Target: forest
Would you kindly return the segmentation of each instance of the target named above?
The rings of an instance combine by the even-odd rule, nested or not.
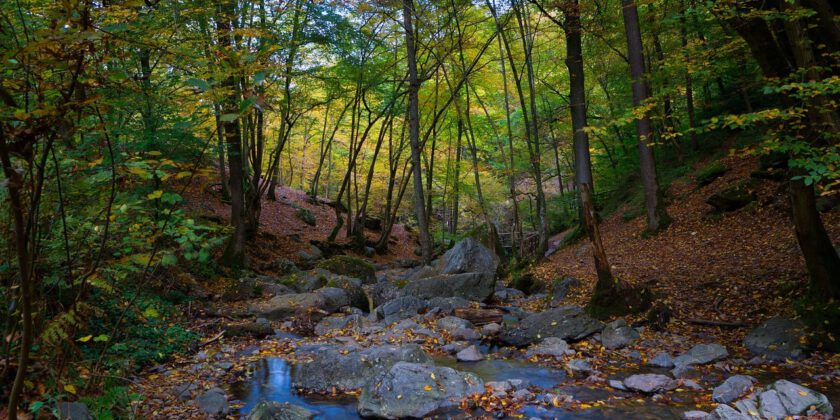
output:
[[[840,3],[829,0],[4,0],[0,10],[0,419],[353,419],[358,418],[833,419],[840,410]]]

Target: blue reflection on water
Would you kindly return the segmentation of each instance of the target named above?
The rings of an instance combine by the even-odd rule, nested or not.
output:
[[[236,397],[245,404],[241,409],[240,414],[246,415],[261,401],[287,402],[304,407],[317,413],[316,419],[360,419],[356,412],[356,400],[351,398],[337,399],[333,398],[329,399],[307,395],[299,395],[292,390],[291,377],[293,366],[283,359],[275,358],[267,358],[256,362],[256,367],[253,378],[232,388]]]

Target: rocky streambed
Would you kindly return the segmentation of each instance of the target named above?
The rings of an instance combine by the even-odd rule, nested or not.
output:
[[[345,258],[305,271],[295,270],[283,279],[257,278],[243,279],[247,291],[258,285],[265,297],[244,296],[241,305],[230,310],[228,318],[242,319],[222,325],[223,337],[171,365],[155,367],[136,388],[149,397],[140,411],[147,417],[184,418],[312,419],[440,417],[631,418],[743,419],[796,417],[831,418],[840,399],[840,361],[823,354],[811,354],[801,339],[804,326],[796,320],[774,318],[736,340],[702,333],[688,335],[619,320],[606,323],[591,318],[582,308],[564,303],[562,292],[529,295],[495,284],[497,258],[476,241],[466,240],[456,245],[431,267],[404,262],[379,267]],[[561,288],[574,287],[574,282],[564,281]]]

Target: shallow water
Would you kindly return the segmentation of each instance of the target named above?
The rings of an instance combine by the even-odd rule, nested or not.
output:
[[[486,382],[493,381],[501,381],[513,379],[523,379],[530,385],[545,389],[550,389],[560,384],[567,378],[564,371],[557,369],[543,367],[518,360],[485,360],[477,362],[460,362],[450,357],[435,357],[434,361],[436,365],[450,367],[462,371],[474,373]]]
[[[358,419],[359,417],[356,413],[356,399],[348,398],[339,399],[297,394],[291,387],[291,370],[293,366],[285,360],[277,358],[267,358],[256,362],[255,372],[249,380],[231,387],[234,396],[245,404],[240,410],[240,414],[247,415],[260,401],[268,401],[287,402],[301,406],[318,413],[315,419]]]

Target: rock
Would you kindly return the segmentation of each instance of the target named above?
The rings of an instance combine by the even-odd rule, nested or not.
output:
[[[648,326],[655,331],[664,331],[671,319],[672,311],[670,307],[666,303],[659,301],[652,306],[646,315],[645,319]]]
[[[456,355],[456,360],[463,362],[475,362],[483,360],[484,356],[478,349],[475,345],[470,345],[470,346],[460,351]]]
[[[798,359],[804,356],[806,348],[801,339],[806,336],[806,328],[802,321],[776,317],[768,320],[752,331],[744,338],[743,345],[751,352],[771,360],[782,361],[786,359]]]
[[[246,337],[263,338],[274,334],[274,331],[270,324],[266,322],[262,323],[258,322],[250,322],[242,324],[229,324],[224,327],[225,331],[225,336],[230,337]]]
[[[246,420],[309,420],[314,418],[317,413],[300,406],[295,405],[288,403],[281,403],[273,401],[263,401],[253,408],[249,414]]]
[[[495,278],[496,271],[499,263],[499,259],[494,253],[479,242],[472,238],[468,237],[457,243],[441,257],[440,270],[441,274],[453,274],[470,273],[475,272],[489,275],[491,277]]]
[[[526,294],[518,289],[512,288],[503,288],[503,289],[495,291],[493,297],[496,301],[503,302],[525,298]]]
[[[628,325],[624,319],[619,319],[606,325],[601,334],[601,344],[608,349],[615,349],[627,346],[628,345],[640,337],[639,333]]]
[[[720,385],[714,388],[712,395],[714,401],[720,403],[728,403],[738,399],[749,392],[756,381],[756,379],[747,375],[735,375],[728,378]]]
[[[470,395],[484,393],[484,382],[474,374],[462,372],[446,367],[438,367],[428,364],[398,362],[388,371],[375,376],[365,385],[359,398],[358,413],[363,417],[375,417],[391,419],[404,418],[421,418],[444,410],[457,408],[462,399]]]
[[[567,362],[565,366],[567,370],[574,377],[581,377],[586,376],[595,371],[590,362],[586,360],[580,359],[572,359]]]
[[[272,297],[281,295],[290,294],[296,293],[296,291],[290,287],[286,285],[280,283],[272,282],[260,282],[259,287],[264,295],[268,295]]]
[[[671,390],[676,388],[676,382],[667,376],[659,374],[635,374],[626,378],[623,382],[626,387],[631,390],[650,394]]]
[[[739,209],[756,200],[756,195],[753,187],[750,182],[744,182],[742,181],[719,191],[708,198],[705,202],[713,207],[714,211],[719,212],[730,212]]]
[[[752,397],[735,402],[735,408],[743,415],[748,418],[752,420],[760,420],[758,408],[756,404],[755,398],[753,395]]]
[[[356,278],[338,275],[332,275],[327,281],[327,286],[343,289],[348,295],[350,306],[366,312],[370,310],[371,306],[367,295],[363,287],[362,281]]]
[[[788,415],[794,416],[808,414],[812,406],[817,413],[825,414],[830,417],[833,412],[833,408],[826,396],[822,394],[810,389],[786,380],[779,380],[769,386],[767,390],[774,390],[786,411]]]
[[[372,264],[362,259],[349,256],[339,255],[317,263],[317,267],[327,270],[333,273],[360,279],[364,284],[371,284],[376,282],[375,269]]]
[[[418,280],[408,283],[402,291],[403,295],[412,296],[424,299],[428,299],[436,297],[460,297],[468,300],[477,301],[483,301],[493,294],[494,289],[495,277],[486,273],[470,272],[472,273],[445,274]]]
[[[586,314],[582,308],[575,306],[566,306],[555,309],[549,310],[531,315],[520,321],[519,326],[505,330],[500,336],[500,340],[504,343],[520,347],[537,342],[546,337],[556,337],[565,340],[580,340],[602,329],[603,324]]]
[[[646,363],[650,366],[665,368],[674,368],[674,363],[673,358],[667,353],[662,352],[657,354]]]
[[[466,348],[470,346],[469,342],[461,341],[456,341],[445,345],[441,347],[441,350],[447,353],[451,354],[455,354]]]
[[[229,409],[226,393],[221,388],[211,388],[195,399],[196,404],[200,410],[209,415],[218,417],[228,415]]]
[[[541,342],[530,347],[526,353],[526,357],[541,356],[551,356],[560,358],[566,355],[574,355],[574,350],[570,349],[566,341],[556,337],[546,337]]]
[[[307,209],[302,207],[298,207],[294,215],[300,220],[310,226],[316,226],[316,219],[314,215],[311,211]]]
[[[697,183],[700,187],[708,185],[718,178],[723,175],[727,172],[727,167],[721,163],[716,161],[708,165],[701,169],[696,173],[695,178]]]
[[[362,388],[366,380],[380,373],[385,372],[398,362],[428,363],[432,362],[428,355],[416,344],[407,344],[400,346],[384,345],[371,347],[363,350],[349,349],[339,346],[320,346],[312,354],[313,358],[312,362],[295,365],[292,371],[292,386],[309,390],[329,390],[335,387],[340,390],[352,390]]]
[[[457,317],[451,316],[447,316],[440,319],[436,322],[437,327],[440,329],[450,333],[450,334],[457,330],[461,328],[473,328],[473,324],[466,320]]]
[[[707,412],[695,410],[691,410],[693,411],[688,411],[683,413],[682,415],[682,419],[685,420],[705,420],[709,415]]]
[[[558,281],[555,281],[552,286],[552,302],[560,302],[566,298],[571,290],[581,285],[581,281],[573,277],[569,277],[567,276]]]
[[[711,343],[713,344],[699,344],[694,346],[687,352],[674,359],[674,365],[677,367],[682,367],[692,365],[701,365],[722,359],[728,356],[728,351],[723,345]]]
[[[378,307],[388,301],[395,299],[399,296],[400,290],[396,285],[386,279],[382,279],[385,281],[380,281],[370,286],[366,287],[367,294],[371,301],[374,308]]]
[[[57,403],[57,406],[59,413],[61,420],[91,420],[93,419],[86,404],[79,402],[70,402],[62,401]]]
[[[299,260],[299,264],[305,268],[309,268],[313,267],[315,263],[319,260],[323,258],[323,253],[317,246],[310,244],[306,250],[301,250],[296,254]]]
[[[415,315],[421,310],[427,308],[427,302],[412,296],[404,296],[389,301],[379,307],[375,311],[375,315],[378,319],[382,319],[388,323],[402,319],[411,317]]]
[[[705,420],[749,420],[749,417],[744,415],[730,406],[723,404],[719,404],[709,415]]]
[[[331,330],[351,330],[358,331],[368,323],[367,319],[363,316],[356,314],[351,315],[332,316],[322,319],[314,328],[314,333],[319,336],[327,335]]]
[[[350,296],[344,289],[333,287],[323,287],[314,292],[322,297],[324,301],[322,309],[329,313],[335,312],[342,308],[350,305]]]
[[[500,325],[496,323],[490,323],[483,326],[482,326],[481,330],[481,334],[485,336],[493,336],[499,334],[501,331],[501,325]]]
[[[235,280],[231,280],[229,284],[226,284],[220,296],[220,300],[227,302],[232,302],[250,299],[259,295],[259,290],[256,277],[243,277]]]
[[[520,389],[516,391],[512,394],[512,398],[522,401],[529,401],[533,399],[534,395],[530,390],[526,389]]]
[[[451,314],[457,309],[468,308],[471,304],[469,301],[461,297],[454,296],[456,297],[434,297],[428,300],[428,306],[431,308],[439,307],[443,313]]]
[[[787,416],[787,410],[782,403],[777,392],[773,389],[762,392],[758,395],[759,413],[763,418],[769,418],[782,419]]]
[[[275,272],[278,276],[282,276],[294,273],[299,271],[297,265],[292,261],[286,258],[281,257],[274,260],[266,266],[266,268]]]
[[[172,388],[172,395],[176,398],[182,401],[188,400],[192,398],[192,394],[198,389],[198,385],[193,382],[190,382],[178,385],[177,385]]]
[[[281,320],[292,316],[299,312],[310,312],[323,309],[326,304],[324,297],[317,293],[301,293],[299,294],[293,294],[277,296],[264,303],[253,304],[249,306],[249,310],[256,315],[272,320]]]
[[[514,385],[509,381],[506,380],[502,381],[491,381],[485,383],[485,387],[489,389],[494,393],[507,393],[514,390]]]
[[[481,335],[472,328],[458,328],[451,333],[451,334],[454,339],[459,340],[473,341],[481,339]]]
[[[615,389],[616,389],[624,391],[628,391],[628,389],[621,380],[609,380],[608,382],[609,386]]]

